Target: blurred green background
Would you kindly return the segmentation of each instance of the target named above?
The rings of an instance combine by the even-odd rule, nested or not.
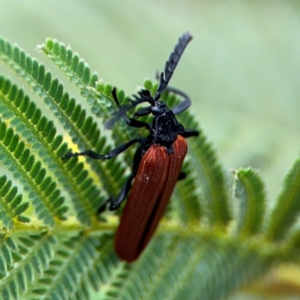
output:
[[[176,1],[102,1],[98,0],[68,1],[9,0],[0,2],[0,34],[19,45],[31,54],[41,60],[61,78],[61,74],[44,55],[35,50],[37,45],[43,43],[46,37],[53,37],[73,47],[89,64],[92,70],[97,70],[101,78],[125,90],[128,95],[136,91],[146,77],[153,78],[156,70],[162,70],[166,60],[181,33],[189,29],[194,37],[183,56],[170,84],[187,92],[193,100],[192,110],[199,120],[204,131],[217,150],[222,164],[226,169],[251,166],[259,170],[266,183],[270,202],[278,194],[283,179],[293,162],[299,156],[300,142],[300,86],[299,82],[300,66],[300,1]],[[4,66],[0,66],[0,71],[13,79],[13,75]],[[73,89],[75,96],[77,91]]]

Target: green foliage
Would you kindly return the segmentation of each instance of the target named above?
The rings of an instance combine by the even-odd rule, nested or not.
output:
[[[290,229],[296,222],[300,212],[300,161],[298,158],[294,164],[291,170],[287,176],[285,180],[283,189],[278,198],[277,203],[272,213],[270,222],[267,233],[267,239],[281,240],[286,238]]]
[[[251,169],[243,169],[233,172],[230,179],[225,173],[212,146],[189,111],[180,114],[178,118],[186,127],[199,130],[201,136],[189,140],[189,152],[183,168],[188,177],[176,186],[168,210],[155,237],[137,262],[130,265],[122,262],[116,257],[113,248],[113,234],[116,228],[118,216],[111,213],[104,213],[97,217],[97,209],[104,203],[108,196],[117,194],[126,178],[125,172],[131,165],[134,149],[129,149],[122,156],[106,161],[73,158],[69,160],[61,159],[69,148],[92,149],[102,154],[113,147],[145,132],[128,128],[121,119],[111,132],[101,132],[98,120],[105,123],[115,110],[111,95],[112,85],[100,82],[96,73],[91,71],[87,63],[69,47],[53,39],[48,39],[40,48],[62,71],[79,90],[81,99],[76,100],[64,91],[63,83],[46,71],[44,65],[5,39],[0,39],[0,60],[25,82],[24,90],[9,80],[7,76],[0,76],[0,219],[1,223],[0,262],[0,299],[90,299],[92,289],[99,292],[97,299],[222,299],[263,275],[275,265],[284,262],[298,263],[300,232],[298,226],[300,173],[298,159],[288,175],[274,208],[268,208],[264,184],[259,174]],[[164,93],[161,98],[171,107],[181,100],[171,93]],[[144,86],[153,93],[158,86],[147,79]],[[128,99],[122,90],[117,91],[121,102],[126,103]]]
[[[251,169],[246,170],[238,170],[236,173],[236,178],[235,195],[240,203],[237,207],[236,220],[237,229],[240,234],[250,235],[249,236],[262,232],[262,223],[265,211],[265,205],[266,203],[264,189],[264,185],[262,181],[258,175]]]

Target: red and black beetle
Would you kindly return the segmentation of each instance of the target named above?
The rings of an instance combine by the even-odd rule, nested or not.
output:
[[[113,98],[119,109],[118,114],[106,124],[109,128],[119,116],[123,118],[129,126],[140,128],[144,127],[149,130],[149,136],[135,138],[103,155],[88,150],[78,153],[68,153],[65,158],[84,155],[94,159],[106,160],[116,156],[135,143],[140,143],[134,157],[132,171],[125,184],[116,198],[108,200],[110,210],[117,210],[129,192],[128,199],[122,215],[115,239],[115,249],[118,256],[127,262],[131,262],[137,259],[150,240],[156,229],[159,222],[163,215],[176,183],[178,179],[182,179],[186,176],[181,172],[182,164],[187,152],[187,145],[185,138],[199,135],[198,131],[185,129],[177,120],[175,115],[187,109],[191,104],[190,98],[184,93],[176,89],[167,87],[184,49],[192,37],[187,31],[179,39],[165,66],[164,71],[160,74],[158,88],[153,98],[148,90],[141,90],[129,106],[121,106],[117,98],[117,93],[115,87],[112,91]],[[171,110],[164,103],[159,101],[161,94],[166,89],[181,96],[185,99]],[[127,117],[126,113],[130,108],[147,101],[150,105],[137,111],[132,118]],[[153,120],[151,124],[138,120],[138,118],[149,114],[153,114]]]

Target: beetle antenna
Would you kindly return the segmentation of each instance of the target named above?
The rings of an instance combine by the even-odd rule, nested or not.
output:
[[[169,58],[165,64],[164,72],[158,73],[157,71],[156,77],[159,82],[157,91],[154,98],[151,96],[149,91],[144,89],[138,92],[138,96],[133,94],[133,99],[130,100],[131,103],[127,105],[121,105],[118,100],[116,90],[117,89],[113,88],[112,93],[113,98],[115,102],[119,109],[118,111],[114,112],[112,118],[105,122],[104,127],[107,129],[111,129],[118,119],[121,118],[127,119],[126,112],[143,102],[149,102],[152,107],[160,97],[162,92],[167,88],[169,82],[180,59],[187,45],[192,38],[191,34],[189,32],[185,32],[178,40],[177,44],[176,44],[172,53],[170,54]],[[148,110],[144,110],[141,112],[135,115],[140,115],[149,114]]]
[[[111,129],[115,123],[119,118],[122,118],[126,120],[128,119],[126,115],[126,111],[128,110],[128,106],[122,106],[119,102],[117,95],[117,92],[116,87],[113,87],[112,91],[111,91],[113,99],[119,110],[118,111],[113,113],[113,117],[105,122],[104,124],[104,128],[107,129]]]
[[[161,94],[166,88],[180,59],[180,58],[184,51],[187,45],[192,38],[192,37],[189,32],[186,32],[182,34],[182,35],[175,46],[173,51],[170,55],[165,65],[164,72],[161,72],[159,76],[159,85],[154,99],[156,101],[160,98]]]
[[[130,99],[131,104],[125,105],[121,105],[118,100],[117,95],[116,88],[114,87],[112,91],[112,95],[114,100],[116,104],[119,109],[118,111],[114,112],[112,118],[111,118],[104,123],[104,127],[107,129],[111,129],[117,121],[118,119],[123,118],[126,120],[128,119],[126,115],[126,112],[131,109],[144,102],[149,102],[152,106],[155,102],[155,100],[151,96],[149,91],[144,89],[144,90],[139,91],[138,94],[139,96],[135,95],[131,96],[135,99]]]

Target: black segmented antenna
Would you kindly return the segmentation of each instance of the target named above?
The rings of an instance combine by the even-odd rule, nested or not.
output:
[[[165,65],[164,72],[161,72],[159,78],[159,84],[155,97],[155,101],[157,101],[160,97],[162,92],[164,91],[168,84],[180,59],[180,58],[184,51],[187,45],[192,38],[192,37],[189,32],[185,32],[179,39],[177,43],[174,48],[173,52],[170,55]]]
[[[112,118],[107,121],[103,126],[107,129],[111,129],[117,120],[125,115],[127,111],[133,108],[141,103],[146,102],[150,103],[152,105],[157,101],[158,101],[162,93],[167,87],[177,65],[188,43],[191,41],[192,37],[189,32],[185,32],[178,40],[177,44],[175,46],[173,51],[170,55],[168,60],[166,61],[164,71],[160,73],[158,80],[159,80],[159,84],[154,98],[151,97],[148,90],[142,90],[138,92],[138,96],[133,95],[134,100],[130,100],[130,104],[122,106],[118,104],[119,111],[114,112]],[[142,111],[139,115],[143,115]]]

